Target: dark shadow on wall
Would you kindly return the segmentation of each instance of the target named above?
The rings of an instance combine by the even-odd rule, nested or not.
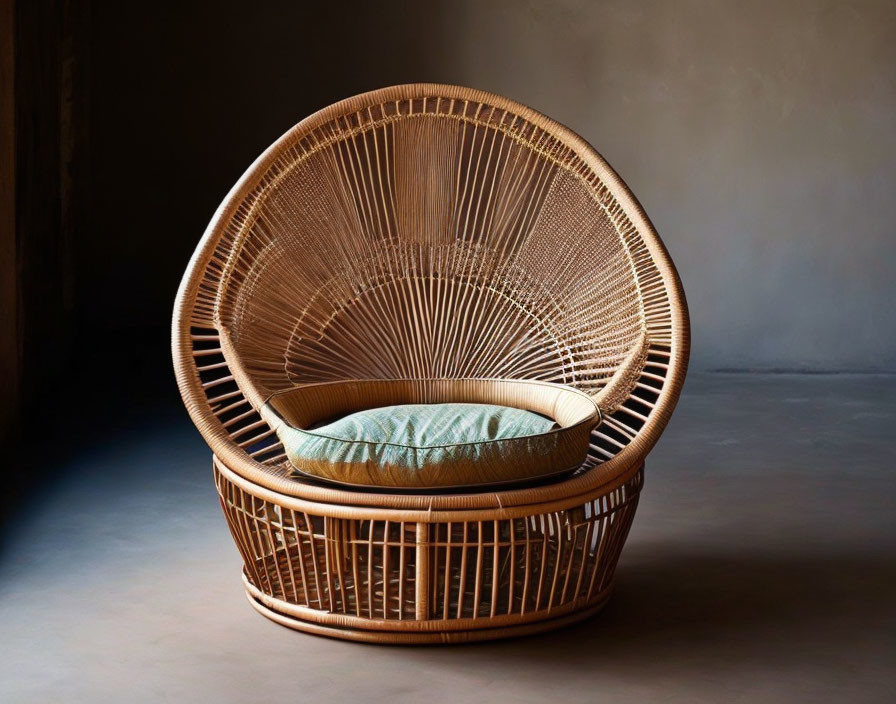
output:
[[[390,84],[447,78],[439,69],[449,48],[438,30],[449,2],[319,3],[276,2],[237,7],[209,1],[178,4],[60,2],[15,3],[16,139],[16,261],[3,274],[15,278],[18,377],[23,381],[11,431],[13,447],[33,449],[18,453],[15,485],[2,502],[3,514],[22,492],[54,475],[33,447],[75,448],[83,437],[100,438],[124,416],[138,416],[179,402],[168,352],[170,318],[180,277],[213,212],[240,175],[264,149],[303,117],[341,98]]]
[[[441,41],[437,30],[442,3],[265,3],[228,11],[212,1],[168,8],[131,5],[110,10],[95,6],[91,15],[91,114],[90,229],[78,248],[80,330],[111,341],[121,337],[118,353],[105,354],[97,370],[107,374],[111,365],[127,385],[135,379],[158,381],[165,394],[174,390],[168,355],[168,329],[175,291],[190,256],[215,209],[241,174],[265,148],[302,118],[339,99],[380,86],[435,77]]]

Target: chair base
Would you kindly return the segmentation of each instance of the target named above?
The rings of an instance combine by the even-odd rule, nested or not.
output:
[[[265,617],[282,626],[315,635],[356,642],[389,645],[422,645],[457,644],[504,639],[536,634],[562,628],[587,619],[599,612],[608,602],[612,592],[612,587],[606,590],[597,603],[583,607],[561,616],[544,616],[538,620],[497,627],[481,627],[462,630],[439,630],[440,622],[407,622],[408,630],[401,631],[387,630],[374,630],[327,624],[313,620],[306,620],[266,605],[247,582],[246,597],[253,608]]]
[[[616,565],[635,514],[643,478],[643,467],[612,488],[596,488],[591,494],[571,496],[567,502],[537,502],[514,508],[498,506],[478,510],[420,511],[321,503],[280,494],[256,486],[216,460],[215,475],[224,514],[244,562],[243,580],[251,605],[263,615],[284,626],[318,635],[371,643],[414,644],[458,643],[520,636],[558,628],[594,615],[610,597]]]

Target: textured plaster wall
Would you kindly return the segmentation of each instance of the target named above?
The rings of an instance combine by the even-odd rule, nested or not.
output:
[[[583,135],[610,161],[642,202],[679,266],[689,299],[693,328],[693,364],[698,368],[896,369],[896,2],[595,2],[591,0],[536,2],[469,0],[445,6],[444,42],[457,44],[450,71],[455,80],[511,96],[551,115]]]

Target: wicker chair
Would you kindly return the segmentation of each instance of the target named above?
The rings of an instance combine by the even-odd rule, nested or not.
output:
[[[689,331],[685,300],[674,266],[643,210],[617,175],[591,147],[568,129],[523,105],[480,91],[444,85],[418,84],[387,88],[344,100],[303,120],[268,149],[239,180],[215,214],[186,271],[176,301],[173,324],[174,367],[185,405],[213,452],[214,475],[223,510],[244,564],[244,581],[250,604],[273,621],[306,632],[362,641],[401,643],[457,642],[504,637],[557,627],[593,615],[609,598],[616,564],[637,507],[645,456],[657,441],[677,401],[687,367]],[[437,492],[351,489],[296,476],[273,429],[258,413],[265,396],[306,385],[350,380],[513,379],[560,383],[589,394],[604,418],[591,435],[589,456],[577,472],[539,484]]]

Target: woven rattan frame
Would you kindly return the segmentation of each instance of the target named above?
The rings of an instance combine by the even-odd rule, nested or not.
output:
[[[315,633],[374,642],[443,642],[500,637],[555,627],[593,613],[609,596],[615,564],[632,521],[642,480],[644,459],[659,437],[677,401],[687,366],[689,334],[685,300],[673,263],[639,204],[604,160],[571,130],[524,106],[496,95],[454,86],[415,84],[383,89],[344,100],[305,119],[274,144],[245,173],[216,212],[187,269],[177,297],[172,327],[175,374],[189,413],[214,452],[216,481],[227,521],[244,560],[247,592],[255,608],[279,623]],[[271,394],[304,383],[343,378],[413,378],[421,373],[437,378],[515,377],[567,383],[593,396],[604,418],[593,434],[590,460],[570,478],[543,486],[452,494],[391,494],[334,488],[294,478],[272,431],[256,411]],[[373,286],[337,305],[323,300],[358,271],[338,272],[318,287],[319,296],[304,292],[302,309],[271,281],[275,273],[306,265],[289,259],[302,204],[277,199],[277,192],[304,194],[301,181],[328,159],[339,166],[331,192],[349,192],[359,216],[334,242],[349,248],[373,230],[409,231],[407,223],[426,222],[431,231],[443,227],[442,210],[451,211],[449,256],[424,260],[405,235],[385,237],[396,256],[374,256]],[[374,310],[410,280],[440,283],[453,278],[471,305],[440,323],[451,335],[425,347],[408,334],[383,354],[376,325],[408,325],[400,315],[372,317],[340,337],[324,325],[352,306]],[[547,276],[521,254],[509,266],[478,243],[499,230],[521,237],[539,231],[548,252],[570,250],[570,265]],[[375,150],[398,154],[399,145],[408,154],[394,182],[426,206],[399,212],[374,203],[359,181],[400,167],[376,161],[363,178],[356,174]],[[436,167],[450,150],[452,162],[467,165],[454,191],[439,186]],[[497,319],[534,330],[526,347],[507,345]],[[445,260],[463,264],[428,278],[425,272]],[[357,342],[357,359],[344,355],[346,335]],[[529,362],[540,344],[552,352]],[[318,276],[308,256],[306,281]],[[486,351],[465,340],[486,339]]]

